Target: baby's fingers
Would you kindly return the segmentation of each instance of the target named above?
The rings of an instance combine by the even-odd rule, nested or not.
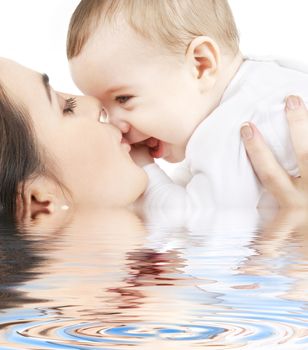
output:
[[[293,205],[294,192],[294,186],[290,177],[277,161],[273,154],[266,144],[262,136],[255,126],[251,123],[245,123],[241,128],[241,134],[248,156],[256,174],[262,184],[276,199],[281,207],[289,207]]]

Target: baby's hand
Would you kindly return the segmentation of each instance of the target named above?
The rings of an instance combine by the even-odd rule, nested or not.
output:
[[[149,148],[145,145],[137,144],[133,144],[135,145],[131,145],[131,149],[130,154],[132,158],[136,164],[142,167],[146,165],[150,164],[154,162],[153,158],[150,154],[149,152]]]

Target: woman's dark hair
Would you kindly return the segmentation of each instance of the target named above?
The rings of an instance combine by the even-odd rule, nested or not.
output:
[[[42,164],[40,154],[36,143],[36,139],[32,130],[29,115],[26,110],[12,100],[5,89],[0,82],[0,206],[2,211],[14,219],[16,211],[16,205],[18,190],[23,187],[24,182],[32,176],[42,172]]]

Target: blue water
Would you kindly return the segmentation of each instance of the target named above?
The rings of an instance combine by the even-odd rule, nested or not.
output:
[[[16,227],[2,223],[0,233],[0,350],[31,349],[191,349],[197,348],[222,349],[296,349],[304,350],[308,348],[308,222],[295,220],[287,215],[261,222],[248,220],[246,215],[240,223],[231,214],[185,227],[153,221],[142,220],[126,211],[77,214],[63,222],[37,223],[30,227]]]

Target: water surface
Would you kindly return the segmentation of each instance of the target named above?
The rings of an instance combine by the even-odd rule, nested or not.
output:
[[[181,349],[272,349],[308,350],[308,292],[308,233],[306,224],[284,214],[272,221],[266,222],[243,213],[205,214],[185,227],[159,218],[143,221],[133,214],[125,210],[79,213],[66,221],[36,223],[31,227],[18,229],[2,222],[0,236],[0,349]]]

